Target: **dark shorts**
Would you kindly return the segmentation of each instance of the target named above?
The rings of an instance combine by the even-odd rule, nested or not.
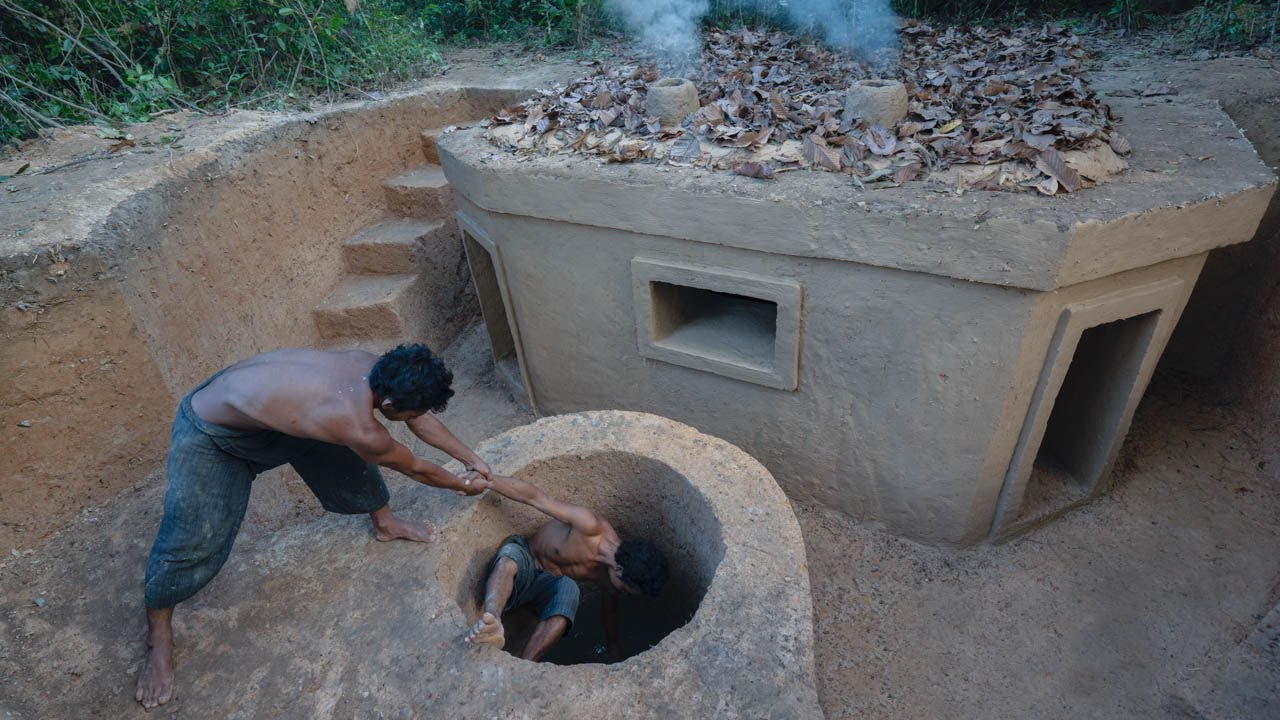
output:
[[[565,617],[572,628],[579,602],[579,589],[577,583],[570,578],[556,575],[537,567],[527,541],[523,536],[511,535],[503,541],[490,566],[490,575],[502,558],[508,558],[516,563],[517,571],[513,584],[513,591],[504,608],[504,612],[525,605],[531,606],[542,621],[557,615]]]
[[[295,469],[327,511],[346,514],[369,513],[388,504],[389,494],[379,469],[344,446],[291,436],[276,431],[232,429],[200,419],[191,406],[191,396],[217,378],[214,374],[181,400],[172,428],[171,446],[167,462],[167,481],[162,522],[147,563],[144,597],[147,608],[168,608],[192,596],[213,578],[227,559],[247,507],[254,478],[260,473],[287,463]]]

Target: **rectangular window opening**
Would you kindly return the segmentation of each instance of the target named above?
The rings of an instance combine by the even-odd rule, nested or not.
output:
[[[524,385],[520,370],[515,341],[509,323],[497,275],[496,264],[490,252],[469,233],[463,232],[466,253],[482,314],[489,337],[496,368],[513,387],[522,389]]]
[[[775,346],[777,331],[778,303],[769,300],[671,283],[654,281],[649,284],[652,309],[652,341],[655,346],[766,372],[774,371]]]
[[[1029,520],[1056,511],[1090,495],[1102,477],[1113,450],[1118,443],[1125,410],[1158,321],[1161,311],[1153,312],[1092,327],[1083,332],[1053,406],[1022,501],[1018,520]]]

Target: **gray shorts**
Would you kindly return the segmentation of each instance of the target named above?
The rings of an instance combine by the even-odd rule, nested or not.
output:
[[[147,565],[143,597],[147,608],[169,608],[190,597],[214,577],[229,555],[248,504],[254,478],[260,473],[283,464],[291,464],[327,511],[346,514],[369,513],[386,505],[390,497],[380,470],[345,446],[291,436],[276,431],[227,428],[204,420],[191,408],[191,397],[218,376],[214,374],[181,400],[172,428],[163,516]]]
[[[556,575],[537,567],[526,538],[519,535],[512,535],[505,539],[490,565],[490,575],[503,557],[508,558],[517,564],[517,572],[513,584],[513,591],[504,608],[504,612],[520,606],[530,605],[542,621],[557,615],[565,617],[572,628],[578,606],[580,593],[577,583],[570,578]]]

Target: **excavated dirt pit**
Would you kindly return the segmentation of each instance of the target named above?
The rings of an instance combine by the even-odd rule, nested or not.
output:
[[[7,459],[0,477],[0,547],[31,547],[78,513],[99,507],[163,462],[175,401],[210,373],[253,354],[283,347],[360,347],[381,352],[407,337],[443,349],[476,313],[470,281],[443,178],[435,171],[425,132],[476,119],[577,67],[550,64],[486,80],[442,79],[373,103],[353,103],[306,115],[239,112],[220,117],[167,116],[132,130],[137,146],[112,153],[92,129],[61,130],[56,142],[31,141],[29,157],[0,161],[0,176],[30,161],[30,170],[4,184],[0,197],[0,347],[0,455]],[[308,498],[305,492],[255,503],[252,513],[283,518]]]
[[[667,557],[673,574],[659,598],[622,597],[620,613],[628,621],[619,629],[623,659],[645,652],[693,617],[725,553],[721,524],[699,492],[671,467],[644,457],[611,451],[584,457],[563,457],[536,462],[515,474],[553,496],[591,508],[610,521],[622,537],[653,541]],[[472,516],[461,533],[452,536],[445,551],[446,563],[438,573],[444,587],[458,587],[458,604],[470,621],[478,619],[488,569],[499,541],[511,534],[531,535],[548,520],[545,515],[526,506],[510,502],[483,504]],[[579,612],[572,630],[553,647],[544,660],[563,665],[605,661],[598,586],[583,582]],[[508,652],[519,657],[537,619],[532,613],[517,608],[504,617]]]
[[[1011,544],[962,551],[921,546],[809,502],[797,506],[812,572],[817,677],[825,717],[941,718],[946,717],[1271,717],[1277,666],[1258,663],[1250,686],[1234,668],[1256,660],[1241,641],[1264,630],[1280,596],[1280,491],[1276,440],[1262,430],[1276,425],[1279,319],[1274,280],[1277,212],[1274,201],[1267,233],[1251,244],[1215,254],[1220,271],[1203,277],[1165,362],[1116,468],[1117,491]],[[242,157],[208,161],[209,176],[170,185],[182,203],[135,204],[116,214],[95,242],[131,237],[129,254],[106,261],[36,243],[14,256],[32,275],[3,277],[5,390],[2,457],[38,459],[40,476],[5,465],[0,570],[0,718],[148,717],[131,698],[143,650],[139,589],[143,561],[158,524],[163,482],[160,468],[175,396],[208,371],[254,351],[315,340],[305,315],[327,287],[314,271],[315,261],[337,268],[337,245],[300,252],[248,252],[297,240],[293,231],[325,225],[331,242],[375,215],[376,182],[344,209],[341,189],[321,173],[296,169],[316,137],[301,131],[271,157],[281,173],[247,172]],[[460,524],[447,521],[472,506],[398,478],[390,479],[395,506],[448,527],[436,548],[374,543],[363,518],[327,517],[297,484],[279,476],[261,478],[227,570],[177,615],[178,695],[158,717],[405,717],[467,704],[509,717],[534,716],[518,688],[496,692],[493,683],[521,665],[553,688],[574,672],[573,688],[590,687],[678,641],[694,624],[718,621],[693,582],[676,595],[701,600],[679,606],[677,627],[644,632],[654,647],[617,666],[558,667],[457,651],[468,618],[476,564],[520,514],[483,502]],[[1109,88],[1137,98],[1153,83],[1181,83],[1185,93],[1220,96],[1271,165],[1276,166],[1277,71],[1270,62],[1227,58],[1203,63],[1131,61]],[[41,217],[83,220],[79,206],[123,170],[141,178],[167,159],[138,151],[11,183],[0,208],[0,236],[28,241],[35,224],[8,210],[32,197]],[[509,397],[488,359],[487,337],[474,328],[449,349],[460,392],[444,420],[471,444],[533,418]],[[609,451],[499,467],[552,486],[579,464],[654,469]],[[650,692],[613,703],[642,716],[687,716],[681,693]],[[336,193],[282,212],[262,190],[292,198],[286,186],[303,175]],[[1214,391],[1198,396],[1180,373],[1193,364]],[[1189,156],[1168,161],[1169,175],[1215,160]],[[369,157],[370,145],[360,142],[336,163]],[[319,125],[335,150],[346,128]],[[719,638],[727,649],[742,626],[725,626]],[[20,309],[32,290],[49,303]],[[493,527],[493,538],[470,531],[471,521]],[[184,208],[202,208],[196,222],[181,223]],[[75,235],[78,229],[63,223],[49,237]],[[442,461],[433,450],[414,442],[417,454]]]

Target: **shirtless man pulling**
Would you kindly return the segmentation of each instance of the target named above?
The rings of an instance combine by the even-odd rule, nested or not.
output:
[[[667,560],[657,548],[647,541],[621,540],[613,527],[592,510],[552,498],[536,487],[518,479],[493,475],[488,486],[505,497],[531,506],[553,518],[528,539],[516,534],[505,539],[491,564],[487,580],[482,618],[470,629],[465,641],[502,648],[506,643],[501,613],[522,605],[533,605],[540,619],[523,653],[524,659],[538,661],[570,628],[578,608],[579,591],[575,580],[595,582],[602,587],[603,617],[608,653],[618,659],[618,593],[657,595],[668,580]]]
[[[423,345],[401,346],[380,357],[361,351],[338,352],[287,350],[266,353],[234,364],[200,384],[182,399],[173,426],[162,522],[146,566],[145,601],[148,630],[148,653],[135,696],[147,709],[166,703],[173,695],[172,619],[173,606],[195,594],[216,575],[228,557],[246,509],[255,475],[280,465],[291,464],[328,512],[370,515],[377,540],[430,541],[433,530],[428,523],[399,518],[388,508],[389,495],[378,466],[391,468],[421,483],[476,496],[489,486],[490,469],[484,461],[428,412],[442,412],[453,393],[451,372]],[[388,420],[405,422],[417,437],[464,463],[469,473],[459,478],[435,464],[415,457],[405,446],[395,441],[373,414],[375,409]]]

